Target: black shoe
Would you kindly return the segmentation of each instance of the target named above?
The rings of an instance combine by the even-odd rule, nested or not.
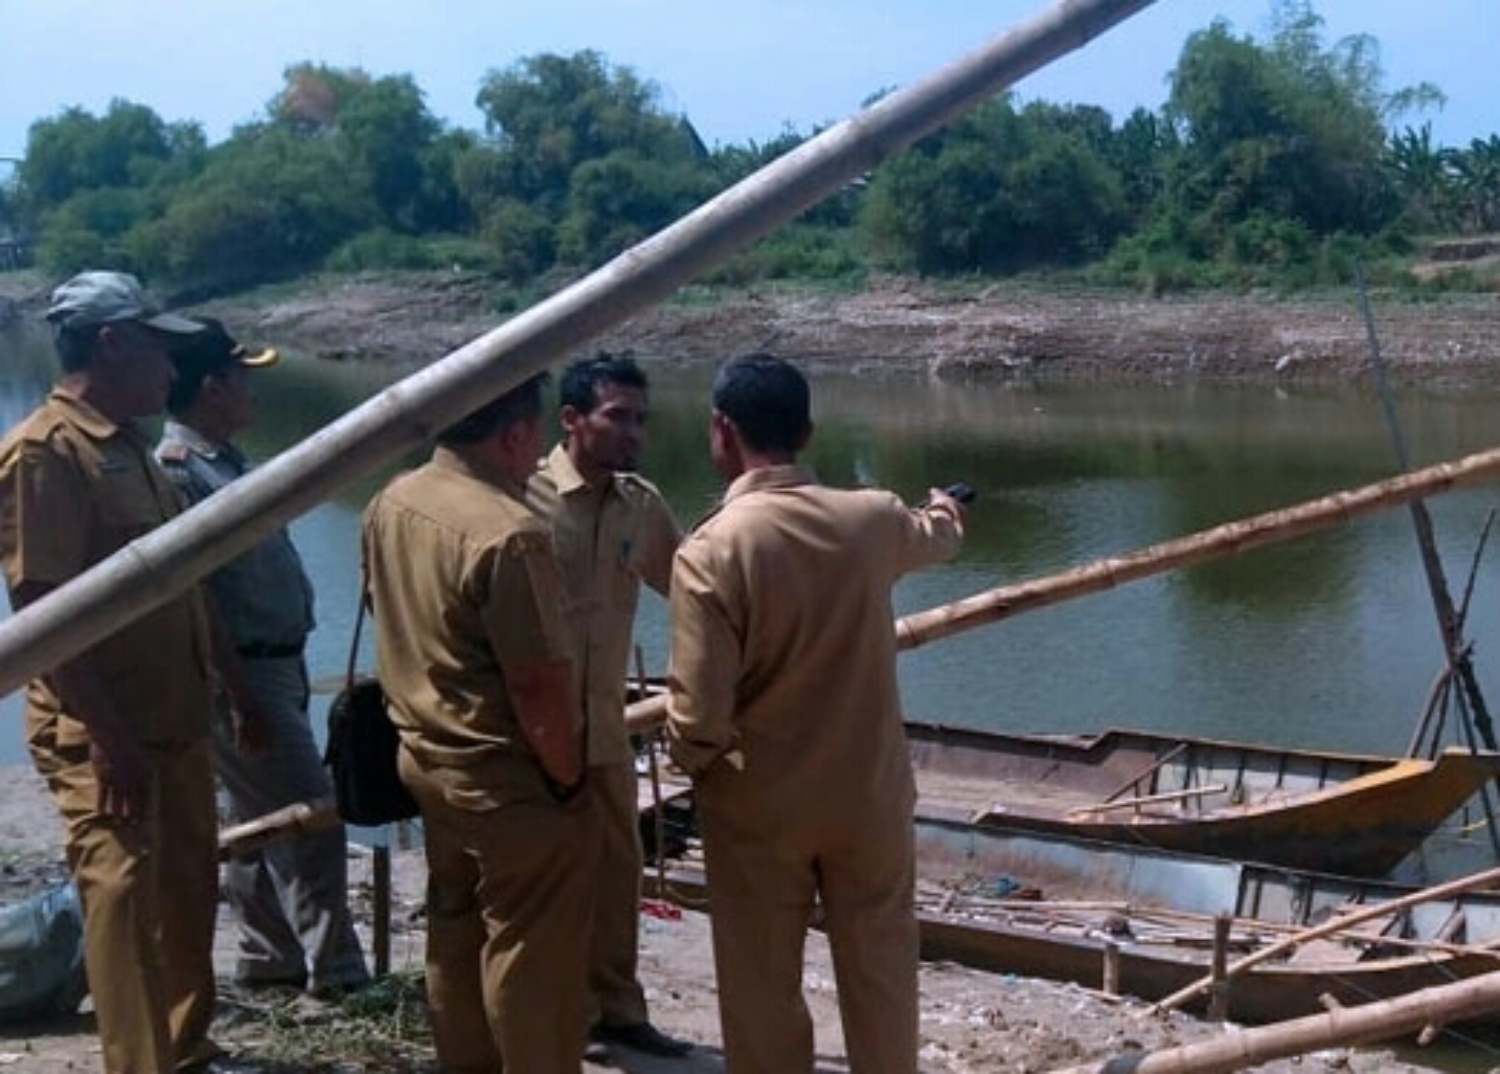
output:
[[[598,1040],[590,1040],[586,1045],[583,1055],[584,1062],[595,1065],[607,1065],[610,1061],[609,1050],[603,1042]]]
[[[645,1021],[627,1025],[613,1025],[602,1023],[596,1027],[595,1035],[598,1039],[611,1043],[619,1044],[644,1054],[657,1057],[668,1058],[682,1057],[693,1049],[692,1043],[674,1038],[662,1032],[649,1023]]]

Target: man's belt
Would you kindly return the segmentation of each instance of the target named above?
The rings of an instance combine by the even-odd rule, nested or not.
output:
[[[252,660],[273,659],[284,659],[302,656],[305,644],[300,643],[251,643],[238,646],[237,651],[240,658]]]

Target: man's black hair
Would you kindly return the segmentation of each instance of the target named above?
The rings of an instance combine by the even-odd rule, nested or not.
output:
[[[54,347],[62,370],[66,373],[75,373],[88,368],[92,362],[97,347],[101,325],[60,322],[52,325]]]
[[[803,374],[786,360],[763,352],[731,358],[719,369],[712,388],[711,405],[732,422],[749,447],[759,452],[797,452],[804,445],[811,423],[809,386]]]
[[[536,375],[447,428],[437,436],[438,443],[449,446],[474,444],[501,430],[523,422],[537,420],[543,409],[542,391],[550,378],[546,372]]]
[[[559,386],[559,405],[572,407],[583,414],[591,413],[599,403],[599,387],[610,383],[646,392],[648,388],[647,377],[632,358],[602,353],[575,361],[564,370]]]

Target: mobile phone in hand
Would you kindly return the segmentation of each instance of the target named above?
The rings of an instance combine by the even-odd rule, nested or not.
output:
[[[947,486],[942,490],[945,494],[963,505],[970,505],[977,497],[977,491],[965,482],[957,482]],[[930,505],[930,501],[925,500],[918,505],[918,509],[924,508]]]

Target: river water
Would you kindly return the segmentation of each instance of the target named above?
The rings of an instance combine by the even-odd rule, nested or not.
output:
[[[1010,731],[1083,732],[1118,726],[1356,751],[1405,752],[1443,654],[1409,512],[1395,508],[1316,535],[1129,584],[969,631],[901,656],[905,708],[912,717]],[[1378,398],[1368,384],[1336,388],[1265,384],[953,383],[909,377],[839,375],[814,378],[816,437],[806,458],[829,484],[884,484],[914,501],[930,487],[962,479],[980,491],[959,560],[905,579],[894,596],[900,615],[1380,479],[1396,472],[1395,454]],[[386,474],[376,473],[293,522],[293,534],[317,586],[320,624],[310,652],[318,720],[344,664],[356,604],[359,511]],[[294,354],[257,379],[262,418],[244,444],[262,460],[309,435],[404,372],[380,365],[320,361]],[[704,441],[709,371],[648,362],[653,379],[651,435],[644,468],[687,523],[712,504],[718,489]],[[1433,393],[1408,390],[1396,396],[1398,422],[1413,468],[1493,447],[1500,429],[1500,393]],[[1482,484],[1428,500],[1451,589],[1462,600],[1487,518],[1500,500],[1496,485]],[[9,426],[40,400],[55,371],[50,345],[42,334],[13,328],[0,334],[0,425]],[[1484,696],[1500,700],[1500,576],[1494,553],[1480,558],[1469,599],[1467,627]],[[666,661],[665,605],[648,593],[637,628],[648,671],[660,672]],[[0,764],[24,762],[17,695],[0,701]],[[1488,1069],[1469,1053],[1444,1063],[1453,1070]]]
[[[912,717],[1012,731],[1091,731],[1114,725],[1359,751],[1404,752],[1443,654],[1409,513],[1397,508],[1295,541],[1140,581],[968,631],[900,657],[906,708]],[[899,615],[1390,476],[1396,465],[1378,398],[1367,388],[1301,388],[1291,385],[968,383],[847,375],[814,379],[816,435],[807,459],[830,484],[883,484],[914,500],[932,486],[963,479],[980,491],[959,560],[908,578],[895,593]],[[376,474],[293,522],[293,533],[317,586],[320,624],[310,650],[313,674],[327,681],[342,668],[356,600],[358,513],[384,474]],[[686,523],[710,505],[719,488],[704,446],[708,371],[648,364],[653,377],[651,432],[645,467]],[[389,382],[397,372],[370,364],[322,362],[293,355],[258,380],[262,419],[245,443],[262,459],[296,442]],[[1398,396],[1399,423],[1413,467],[1488,448],[1500,427],[1500,394],[1407,392]],[[1480,485],[1429,500],[1452,589],[1461,598],[1486,517],[1500,499],[1495,485]],[[0,424],[8,426],[39,401],[54,373],[46,338],[13,330],[0,337]],[[1467,621],[1481,686],[1500,697],[1500,578],[1493,554],[1481,559]],[[665,605],[645,599],[638,634],[651,672],[665,667]],[[0,725],[0,764],[23,759],[15,720]]]

